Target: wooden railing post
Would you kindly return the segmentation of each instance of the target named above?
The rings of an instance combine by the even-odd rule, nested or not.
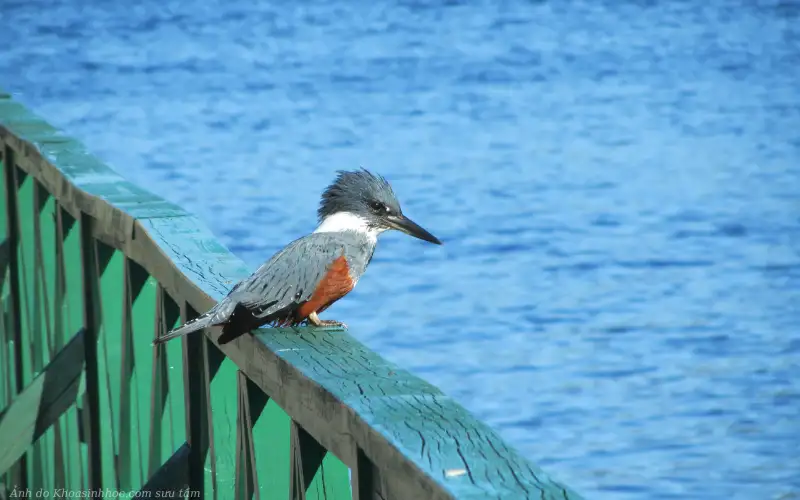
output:
[[[95,240],[93,236],[93,219],[88,215],[82,214],[80,218],[81,244],[81,262],[83,282],[83,293],[85,348],[85,391],[82,411],[83,433],[88,449],[88,482],[90,490],[97,491],[102,489],[101,451],[100,438],[99,397],[99,378],[97,366],[97,320],[95,307],[99,294],[96,272],[97,252]]]
[[[209,448],[208,423],[208,402],[206,398],[204,378],[205,369],[203,344],[207,341],[204,335],[192,335],[183,338],[183,364],[186,434],[189,447],[188,485],[189,491],[196,492],[200,498],[205,498],[205,480],[204,467]],[[181,307],[181,319],[185,322],[196,317],[198,315],[184,300]]]
[[[387,500],[387,496],[381,483],[380,473],[371,460],[367,457],[362,449],[358,447],[356,462],[352,475],[352,482],[353,500]]]
[[[11,312],[12,337],[14,341],[14,349],[15,379],[14,384],[17,394],[21,393],[24,388],[23,347],[22,337],[20,283],[19,254],[19,225],[17,199],[17,191],[19,183],[17,166],[14,151],[5,144],[1,143],[4,151],[4,160],[6,195],[6,214],[7,218],[9,283],[11,303]],[[28,488],[27,464],[27,456],[22,456],[13,474],[15,483],[20,488],[24,489]]]

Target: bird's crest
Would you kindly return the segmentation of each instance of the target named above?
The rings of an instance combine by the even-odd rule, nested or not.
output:
[[[390,184],[384,177],[362,168],[360,170],[350,171],[338,170],[336,178],[323,192],[318,212],[318,216],[320,221],[335,213],[342,212],[348,212],[359,213],[370,201],[377,201],[385,204],[400,212],[400,207],[395,194]]]

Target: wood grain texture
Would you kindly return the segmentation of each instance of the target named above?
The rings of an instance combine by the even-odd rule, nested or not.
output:
[[[289,329],[269,329],[246,335],[220,347],[223,353],[317,442],[350,466],[375,464],[368,485],[379,493],[357,492],[358,497],[409,499],[557,499],[579,498],[577,494],[552,479],[510,447],[497,434],[432,385],[382,359],[345,332],[302,330],[300,336]],[[33,176],[73,215],[88,214],[93,218],[92,235],[124,253],[156,279],[165,292],[198,311],[205,311],[252,271],[222,245],[201,222],[181,209],[132,185],[90,155],[77,142],[63,136],[12,101],[0,98],[0,139],[18,154],[20,167]],[[214,328],[205,333],[216,344],[220,332]]]

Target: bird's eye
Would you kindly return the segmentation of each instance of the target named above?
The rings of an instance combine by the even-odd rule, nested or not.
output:
[[[372,201],[371,203],[370,201],[370,206],[374,211],[379,212],[388,212],[389,208],[385,205],[382,203],[378,201]]]

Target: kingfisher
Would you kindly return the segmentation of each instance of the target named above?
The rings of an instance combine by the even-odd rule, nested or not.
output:
[[[343,322],[319,319],[319,314],[353,290],[372,259],[380,234],[387,230],[398,230],[427,242],[442,245],[439,239],[404,215],[392,187],[385,178],[363,169],[354,171],[339,171],[333,183],[324,190],[318,210],[319,224],[315,231],[292,242],[275,254],[248,277],[236,284],[228,295],[207,312],[157,338],[154,345],[209,327],[223,327],[218,343],[224,344],[254,329],[264,326],[282,327],[309,324],[314,327],[347,327]]]

